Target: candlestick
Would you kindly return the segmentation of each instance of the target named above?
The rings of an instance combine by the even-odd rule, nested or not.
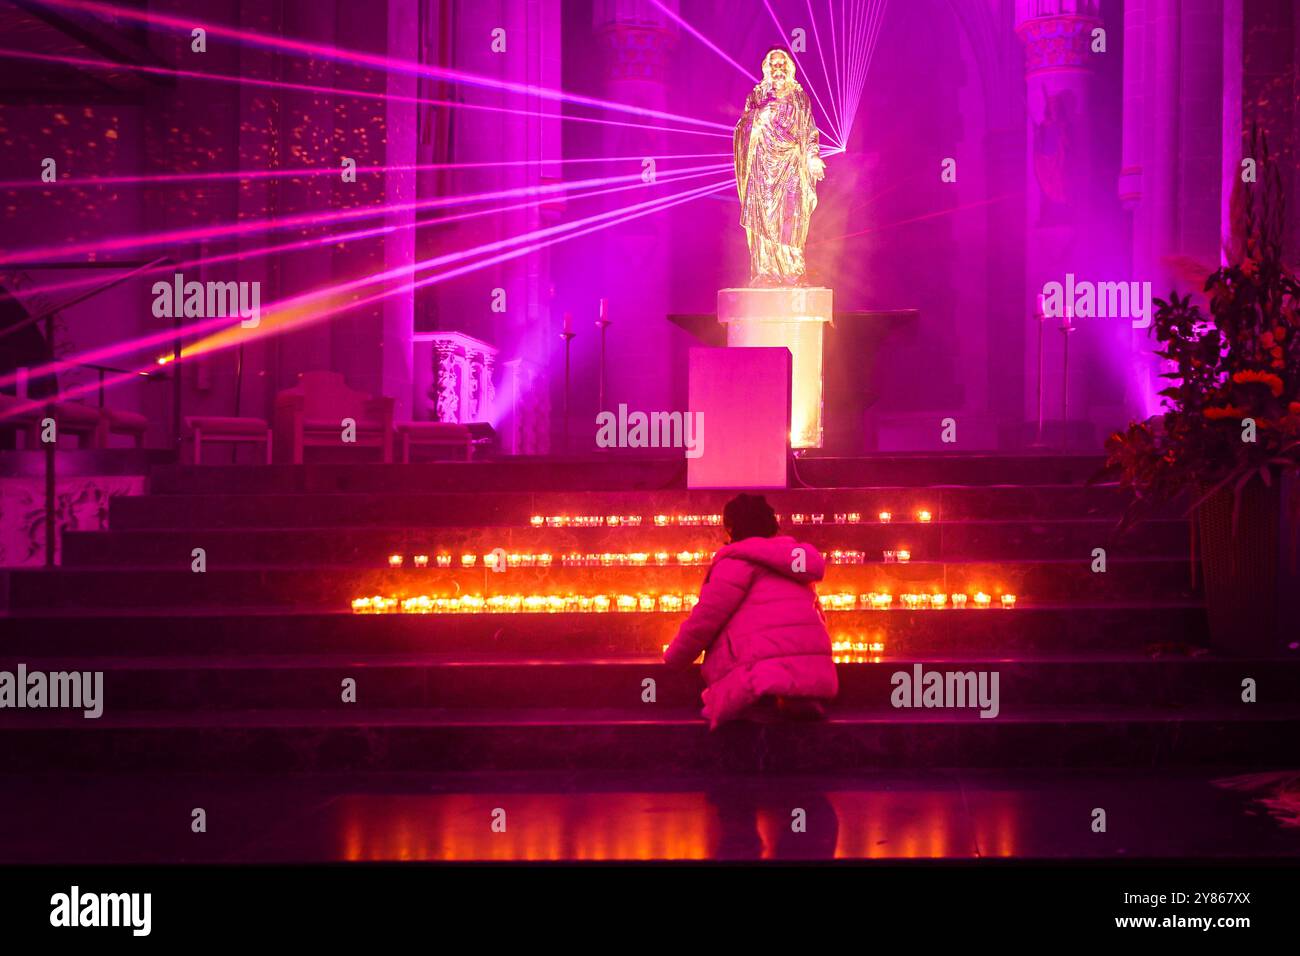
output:
[[[598,308],[598,317],[596,325],[600,332],[598,407],[601,411],[605,410],[606,382],[606,332],[610,322],[609,317],[608,298],[600,298]]]
[[[570,403],[571,361],[571,343],[576,334],[572,330],[572,316],[571,312],[565,312],[563,318],[563,330],[560,335],[564,343],[564,376],[563,399],[562,436],[562,446],[565,453],[570,452]]]

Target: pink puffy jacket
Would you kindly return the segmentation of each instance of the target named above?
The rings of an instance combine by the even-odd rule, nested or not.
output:
[[[824,576],[824,559],[814,547],[786,535],[770,538],[747,538],[718,550],[696,605],[663,656],[668,665],[686,666],[707,650],[701,673],[708,687],[703,693],[703,713],[713,728],[736,715],[765,695],[830,699],[837,694],[838,684],[831,643],[813,584]]]

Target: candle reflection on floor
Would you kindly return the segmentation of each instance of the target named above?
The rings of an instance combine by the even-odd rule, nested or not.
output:
[[[446,861],[504,861],[710,859],[711,815],[705,796],[699,792],[655,793],[519,794],[455,794],[424,796],[345,796],[336,801],[342,858],[349,861],[427,860]],[[504,832],[493,832],[494,811],[504,810]]]
[[[351,861],[546,861],[759,859],[926,859],[1016,855],[1017,802],[1013,793],[971,820],[959,788],[827,791],[788,782],[776,791],[742,779],[703,790],[565,793],[459,793],[428,795],[347,795],[336,799],[320,824],[332,833],[339,858]],[[504,810],[505,832],[493,832],[495,811]],[[795,813],[802,810],[803,831],[794,831]]]

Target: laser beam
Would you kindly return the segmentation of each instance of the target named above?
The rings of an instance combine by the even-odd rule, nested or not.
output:
[[[519,83],[447,68],[268,35],[205,21],[204,28],[209,36],[223,37],[256,46],[309,56],[315,58],[367,67],[384,72],[426,77],[466,85],[515,93],[556,102],[562,102],[730,131],[730,127],[721,124],[660,110],[617,102],[551,88]],[[88,0],[43,0],[44,4],[103,17],[126,19],[180,31],[188,36],[195,27],[193,18],[185,19]]]
[[[163,272],[173,272],[200,267],[206,268],[225,262],[241,262],[274,254],[285,254],[322,246],[337,245],[350,241],[376,237],[411,228],[418,230],[446,225],[488,215],[496,215],[553,202],[554,198],[549,195],[516,203],[439,217],[435,220],[425,220],[382,226],[340,234],[328,234],[314,238],[202,257],[142,270],[141,275]],[[635,182],[604,188],[565,194],[564,200],[570,203],[613,193],[700,178],[715,170],[708,169],[697,172],[679,174],[678,170],[667,170],[659,174],[655,183]],[[58,283],[33,286],[29,292],[44,294],[98,284],[102,278],[91,275]]]
[[[647,208],[674,197],[668,196],[604,212],[571,222],[543,228],[505,239],[395,268],[323,289],[309,291],[272,304],[263,310],[262,324],[267,324],[269,316],[277,310],[305,308],[317,300],[329,296],[335,296],[381,282],[397,279],[423,270],[453,263],[461,259],[491,253],[516,243],[548,238],[590,224],[605,222],[629,211]],[[175,338],[174,330],[162,330],[140,338],[101,347],[69,358],[57,360],[28,372],[30,376],[37,377],[55,374],[78,365],[96,363],[127,353],[170,345]],[[190,336],[226,330],[230,323],[230,317],[213,317],[187,327],[183,334]],[[0,377],[0,389],[17,380],[15,373]]]
[[[825,108],[818,95],[814,84],[811,80],[811,76],[800,59],[799,68],[805,77],[807,88],[812,94],[814,100],[822,112],[828,127],[827,133],[837,146],[841,141],[835,122],[834,116]],[[764,5],[769,13],[782,39],[783,45],[786,41],[787,35],[769,1],[763,0]],[[792,51],[791,55],[799,58],[799,54]]]
[[[805,0],[808,14],[812,27],[814,38],[817,45],[819,57],[827,87],[828,98],[831,102],[832,107],[836,112],[836,124],[835,129],[838,138],[842,139],[841,133],[844,127],[842,111],[836,100],[834,84],[826,65],[826,61],[820,40],[819,30],[812,6],[811,0]]]
[[[393,289],[383,291],[362,299],[336,305],[285,324],[249,335],[238,335],[228,328],[229,336],[216,336],[182,349],[182,359],[199,354],[209,354],[267,335],[299,328],[359,308],[374,304],[392,296],[409,292],[540,250],[546,246],[576,238],[717,192],[731,189],[735,185],[730,178],[717,183],[613,212],[620,215],[578,228],[558,238],[550,238],[418,280],[413,280]],[[0,418],[17,416],[55,401],[62,401],[99,389],[102,384],[97,381],[59,391],[57,395],[19,405],[4,413]],[[105,390],[128,381],[133,381],[146,372],[157,370],[156,361],[105,379],[103,386]],[[175,333],[166,332],[153,337],[161,344],[171,343]],[[191,333],[201,325],[211,325],[214,321],[229,322],[228,317],[189,327],[184,331]],[[32,375],[49,375],[47,369],[32,370]],[[565,225],[576,227],[591,219]]]
[[[552,232],[545,239],[417,280],[413,279],[397,287],[379,292],[358,300],[327,306],[322,310],[295,317],[291,314],[300,310],[302,303],[297,299],[289,300],[281,307],[291,312],[288,321],[273,319],[269,326],[265,318],[254,335],[258,337],[312,324],[351,310],[375,304],[395,295],[404,294],[540,250],[548,246],[593,233],[734,186],[734,182],[729,179],[714,184],[618,210],[544,230],[539,230],[538,234]],[[216,348],[226,348],[248,340],[238,329],[231,328],[183,350],[183,357],[206,353]],[[474,251],[428,260],[413,267],[402,267],[402,271],[419,271],[478,252]],[[493,248],[515,239],[479,246],[479,250]],[[337,296],[337,290],[329,289],[320,294]],[[557,235],[553,230],[563,231]]]
[[[730,138],[730,134],[707,129],[685,129],[674,127],[524,109],[337,87],[327,87],[288,81],[279,81],[217,73],[209,73],[63,55],[46,54],[0,47],[0,55],[9,58],[76,66],[84,68],[139,72],[151,75],[210,81],[238,85],[248,85],[284,91],[311,93],[333,97],[345,97],[436,106],[466,110],[499,113],[571,122],[691,135]]]
[[[651,3],[724,60],[742,73],[750,83],[757,83],[760,78],[736,61],[700,31],[659,0],[650,0]]]
[[[40,248],[24,252],[12,251],[0,252],[4,265],[56,258],[69,258],[93,252],[109,252],[188,242],[209,241],[254,233],[278,231],[299,226],[309,226],[396,213],[431,209],[525,195],[543,195],[563,192],[569,189],[642,179],[641,172],[617,177],[604,177],[573,182],[519,187],[471,195],[434,198],[383,206],[365,206],[325,213],[316,212],[287,217],[250,220],[221,226],[193,228]],[[675,170],[682,172],[727,168],[730,164],[721,163]]]
[[[159,174],[155,175],[90,177],[83,179],[64,178],[47,183],[31,179],[0,181],[0,189],[11,190],[38,189],[45,190],[57,187],[73,187],[82,188],[127,185],[162,185],[182,182],[235,181],[251,181],[340,175],[340,166],[304,167],[264,170],[236,170],[202,173]],[[467,170],[550,165],[573,165],[614,162],[641,162],[646,159],[663,160],[731,157],[731,152],[584,157],[564,157],[495,161],[358,167],[354,170],[357,174],[449,170]]]

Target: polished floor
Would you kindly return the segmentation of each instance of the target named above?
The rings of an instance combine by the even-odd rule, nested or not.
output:
[[[1223,772],[936,771],[822,776],[648,777],[610,774],[310,775],[280,778],[224,776],[36,776],[0,778],[0,863],[299,862],[347,861],[847,860],[1022,858],[1027,859],[1252,858],[1300,857],[1300,826],[1296,825],[1300,770],[1251,775]],[[207,832],[194,832],[195,808],[203,809]],[[1105,810],[1106,832],[1093,831],[1097,809]]]

